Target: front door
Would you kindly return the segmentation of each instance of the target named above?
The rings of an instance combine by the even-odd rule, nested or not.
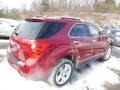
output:
[[[76,57],[78,61],[79,59],[79,62],[84,62],[82,61],[88,60],[88,58],[92,56],[93,52],[92,54],[92,40],[89,36],[89,31],[88,33],[89,30],[87,25],[85,24],[78,24],[74,25],[74,26],[71,30],[69,34],[73,48],[74,48],[73,52],[76,52]]]
[[[100,33],[100,31],[96,26],[92,25],[89,25],[90,35],[91,38],[93,42],[93,54],[96,55],[100,54],[104,52],[104,48],[106,45],[105,39],[104,36],[103,37]]]

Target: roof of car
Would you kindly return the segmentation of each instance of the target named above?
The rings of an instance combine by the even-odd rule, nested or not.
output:
[[[28,20],[33,21],[43,21],[41,20],[46,21],[55,21],[66,22],[70,21],[69,22],[71,21],[76,22],[81,22],[81,19],[79,18],[71,17],[61,16],[47,17],[43,17],[35,16],[37,17],[33,17],[25,19],[26,20],[30,21]]]

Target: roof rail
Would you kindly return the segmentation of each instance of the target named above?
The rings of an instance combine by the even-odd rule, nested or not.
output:
[[[62,19],[67,19],[80,21],[82,20],[79,18],[67,16],[54,16],[50,17],[46,16],[40,17],[42,16],[36,16],[33,18],[49,18]]]
[[[70,17],[61,17],[61,19],[66,19],[77,20],[82,20],[80,18]]]

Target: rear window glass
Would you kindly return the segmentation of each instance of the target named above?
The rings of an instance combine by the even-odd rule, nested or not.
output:
[[[62,29],[65,25],[65,23],[57,22],[38,22],[28,21],[24,21],[21,23],[22,24],[18,26],[13,33],[20,37],[27,39],[33,39],[31,40],[35,39],[46,38],[50,37],[54,35],[59,31],[61,30],[59,29]]]

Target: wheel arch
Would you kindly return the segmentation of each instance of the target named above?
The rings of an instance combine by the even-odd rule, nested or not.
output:
[[[109,45],[113,46],[114,44],[112,41]]]
[[[76,60],[74,56],[75,55],[66,55],[62,58],[65,58],[71,61],[72,61],[72,62],[74,66],[75,69],[76,65]]]

